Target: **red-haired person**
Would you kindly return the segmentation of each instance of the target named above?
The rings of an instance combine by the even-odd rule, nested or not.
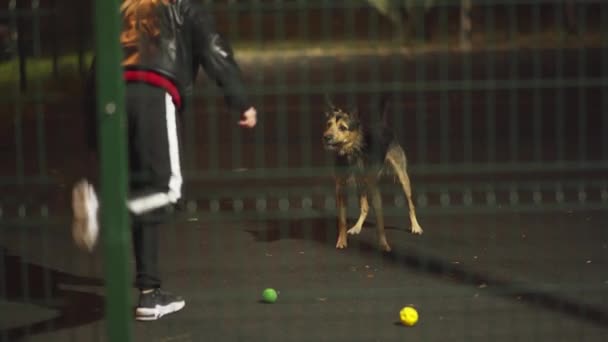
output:
[[[136,320],[154,320],[183,308],[185,304],[184,299],[162,290],[158,266],[158,227],[163,220],[167,207],[175,204],[181,197],[182,176],[180,164],[180,152],[177,121],[186,99],[190,94],[200,66],[223,91],[228,108],[240,115],[239,126],[252,129],[257,123],[257,112],[247,98],[240,70],[234,58],[231,47],[214,26],[214,22],[209,12],[197,0],[124,0],[121,7],[123,26],[120,39],[124,52],[124,77],[126,84],[126,108],[128,127],[129,176],[129,196],[125,202],[131,216],[136,267],[135,285],[140,291],[139,303],[135,314]],[[98,233],[98,202],[93,186],[85,179],[74,185],[72,203],[74,215],[73,235],[77,245],[89,251],[94,248]],[[94,137],[94,129],[89,134]]]

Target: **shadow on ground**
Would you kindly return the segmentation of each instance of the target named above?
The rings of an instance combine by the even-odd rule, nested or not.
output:
[[[104,315],[104,298],[97,294],[65,289],[61,287],[66,286],[103,286],[102,280],[77,276],[44,267],[24,261],[21,257],[8,254],[4,248],[0,247],[0,278],[6,279],[4,283],[4,288],[0,288],[0,300],[18,303],[31,304],[59,312],[56,316],[50,319],[15,327],[11,327],[0,330],[0,337],[8,338],[8,341],[15,341],[24,339],[36,334],[45,333],[85,325],[102,319]],[[8,311],[1,314],[8,315]]]
[[[469,269],[440,258],[424,254],[411,248],[405,250],[394,245],[391,253],[381,253],[374,242],[359,239],[355,242],[349,244],[349,249],[355,248],[357,252],[372,258],[379,258],[399,266],[421,273],[462,284],[476,287],[483,286],[494,295],[523,303],[531,306],[564,314],[576,319],[588,321],[603,327],[608,327],[608,312],[601,307],[578,302],[563,295],[541,290],[532,283],[517,283],[511,280],[492,275],[488,272],[482,272]],[[336,233],[335,220],[322,218],[306,220],[265,220],[266,228],[262,230],[246,230],[254,237],[257,242],[272,242],[286,239],[309,240],[319,242],[332,249]],[[386,229],[398,229],[388,227]]]

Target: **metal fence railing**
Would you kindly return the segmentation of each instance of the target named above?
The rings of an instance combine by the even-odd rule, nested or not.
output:
[[[268,325],[235,321],[259,315],[285,323],[285,339],[302,340],[326,331],[328,338],[355,340],[373,330],[376,315],[385,314],[366,301],[375,294],[390,304],[403,299],[397,285],[346,284],[333,276],[343,269],[366,269],[372,262],[350,259],[318,260],[328,252],[315,250],[311,265],[284,255],[292,248],[304,256],[305,242],[316,241],[334,252],[336,199],[332,157],[321,144],[326,96],[342,108],[358,108],[365,126],[378,118],[380,99],[390,97],[388,121],[406,152],[418,215],[427,232],[415,245],[396,244],[380,268],[398,265],[435,278],[418,280],[411,291],[425,300],[434,296],[429,288],[445,286],[443,276],[474,287],[477,294],[491,282],[499,299],[510,298],[550,312],[527,313],[536,326],[518,321],[517,310],[502,302],[486,310],[467,303],[458,316],[508,317],[511,331],[495,321],[477,335],[473,321],[450,318],[437,307],[442,327],[456,331],[454,340],[507,340],[515,337],[560,340],[547,318],[555,313],[596,323],[594,327],[563,324],[565,337],[589,341],[606,335],[606,279],[599,280],[606,264],[604,233],[595,217],[605,218],[608,199],[608,4],[603,1],[531,0],[453,1],[249,0],[197,1],[211,8],[218,29],[230,39],[261,119],[254,131],[238,130],[226,109],[220,90],[202,75],[182,117],[183,164],[185,201],[178,209],[180,218],[163,232],[165,267],[192,300],[188,315],[175,317],[150,329],[131,324],[130,267],[128,218],[123,205],[127,186],[123,87],[120,79],[119,0],[0,0],[0,319],[0,341],[100,341],[158,340],[169,341],[237,340],[251,335],[253,340],[268,340],[277,336]],[[76,253],[69,235],[71,185],[89,171],[100,172],[104,249],[89,257]],[[284,280],[264,267],[273,254],[284,256],[269,267],[289,275],[313,272],[317,279],[274,312],[249,306],[243,297],[265,277],[297,287],[296,277]],[[94,54],[98,62],[98,117],[102,124],[100,166],[89,162],[83,129],[84,76]],[[299,329],[298,320],[315,322],[303,297],[327,302],[315,289],[326,285],[346,288],[328,290],[340,309],[312,308],[333,329]],[[389,179],[381,183],[384,212],[389,219],[406,219],[407,203],[401,189]],[[453,255],[477,254],[480,247],[497,251],[496,261],[468,272],[459,261],[441,259]],[[577,213],[583,218],[570,237],[558,226],[555,239],[549,225],[569,224]],[[436,296],[456,303],[468,289],[450,288]],[[358,216],[356,191],[348,192],[349,220]],[[375,336],[379,341],[404,337],[389,328]],[[222,321],[213,326],[214,315],[201,311],[202,303],[212,305]],[[433,339],[438,329],[421,327],[419,339]],[[589,270],[568,263],[574,256],[595,255],[582,261]],[[556,267],[538,266],[533,272],[524,267],[536,258]],[[485,271],[503,274],[513,282],[480,276]],[[513,233],[500,219],[529,228]],[[369,255],[370,245],[360,242],[357,257]],[[355,328],[343,328],[345,317],[355,320]],[[368,313],[351,317],[351,306]],[[198,273],[220,277],[217,284]],[[459,238],[451,229],[467,231]],[[388,233],[400,234],[402,224]],[[553,249],[570,249],[562,256]],[[223,267],[215,273],[215,260]],[[529,216],[537,221],[522,223]]]

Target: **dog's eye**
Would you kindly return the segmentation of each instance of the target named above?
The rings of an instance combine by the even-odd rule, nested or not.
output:
[[[339,130],[343,132],[348,130],[348,127],[345,125],[340,125],[339,128]]]

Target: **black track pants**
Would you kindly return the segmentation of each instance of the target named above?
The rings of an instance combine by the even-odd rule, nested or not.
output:
[[[135,285],[139,288],[153,288],[160,287],[160,279],[158,265],[158,227],[165,218],[166,209],[174,204],[180,199],[182,182],[179,147],[177,113],[171,98],[163,89],[143,83],[128,83],[126,89],[126,101],[128,125],[129,160],[129,196],[127,204],[133,222],[133,240],[136,263],[136,276]]]

